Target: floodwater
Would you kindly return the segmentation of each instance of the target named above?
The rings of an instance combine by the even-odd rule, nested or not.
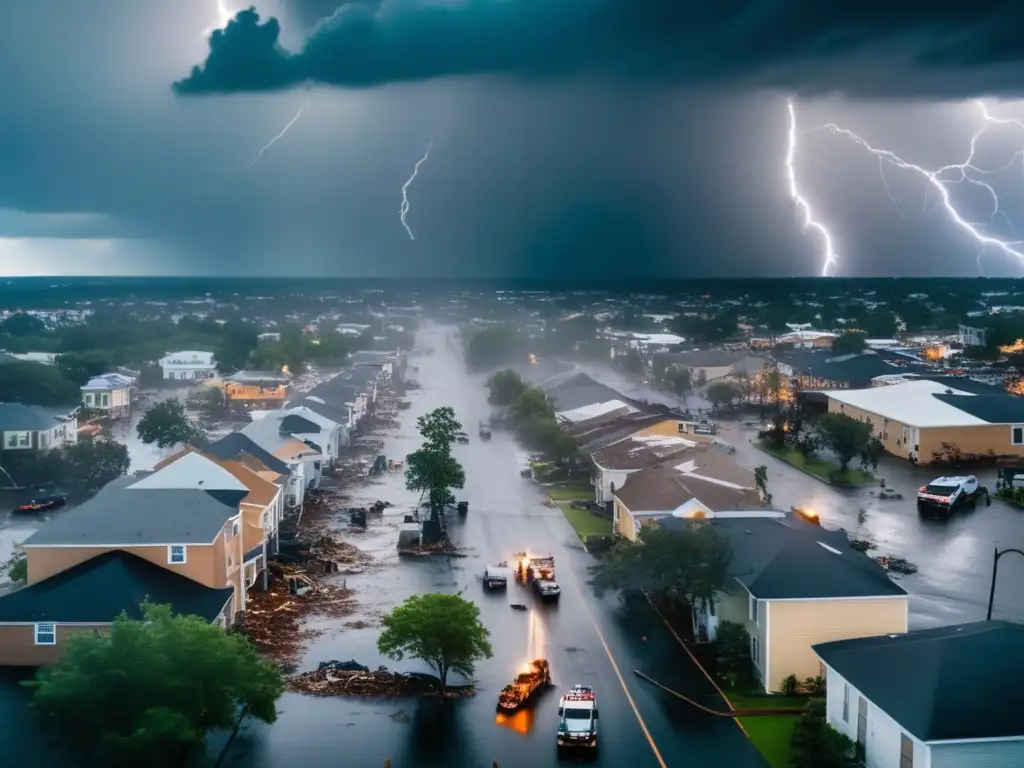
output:
[[[497,432],[489,443],[476,441],[478,422],[489,417],[483,376],[467,376],[459,348],[445,345],[445,328],[425,327],[418,344],[434,353],[410,359],[423,389],[409,391],[410,409],[400,413],[401,424],[385,435],[385,454],[399,459],[418,446],[415,417],[441,405],[453,405],[472,443],[454,448],[467,473],[466,488],[455,495],[470,502],[468,517],[453,521],[452,539],[465,548],[465,558],[425,558],[399,561],[395,554],[397,523],[419,496],[405,490],[400,473],[351,489],[353,504],[381,499],[396,505],[363,533],[347,534],[347,539],[379,558],[379,565],[364,574],[339,577],[356,590],[363,607],[359,615],[310,623],[326,632],[310,642],[301,669],[314,668],[319,661],[352,659],[371,667],[382,664],[405,671],[429,671],[418,661],[392,662],[376,652],[377,627],[346,628],[347,621],[368,621],[414,593],[460,592],[477,603],[492,640],[495,656],[478,664],[476,697],[440,702],[431,699],[388,701],[321,698],[289,693],[281,699],[279,720],[270,726],[250,722],[229,750],[228,764],[254,768],[296,762],[315,768],[339,765],[378,766],[390,758],[393,768],[440,766],[556,766],[557,701],[561,691],[576,683],[593,685],[598,693],[601,721],[599,765],[665,766],[763,766],[762,760],[731,720],[704,715],[633,676],[634,668],[714,707],[725,707],[647,606],[595,597],[585,581],[592,561],[559,510],[547,504],[541,489],[519,476],[523,452],[508,435]],[[521,550],[555,555],[563,596],[560,606],[539,605],[523,587],[511,584],[507,594],[484,593],[480,578],[485,565]],[[549,659],[556,688],[538,697],[535,706],[510,718],[496,715],[497,694],[536,655]],[[510,603],[526,603],[528,611],[512,611]]]

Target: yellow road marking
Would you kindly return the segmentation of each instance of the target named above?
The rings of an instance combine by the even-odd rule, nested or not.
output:
[[[643,719],[635,702],[629,691],[624,678],[596,621],[586,602],[585,598],[575,581],[573,585],[579,595],[581,603],[596,633],[617,678],[621,688],[660,767],[667,768],[667,765],[660,752],[650,732]]]

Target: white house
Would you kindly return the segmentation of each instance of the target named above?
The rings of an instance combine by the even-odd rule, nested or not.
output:
[[[133,380],[121,374],[109,373],[91,379],[81,387],[83,405],[90,409],[107,411],[110,415],[119,417],[128,415],[130,411]]]
[[[159,360],[159,365],[162,371],[163,378],[169,380],[198,380],[212,378],[216,373],[216,365],[213,352],[197,351],[181,351],[170,353]]]
[[[17,403],[0,403],[0,434],[2,441],[0,452],[11,450],[34,450],[65,447],[77,442],[77,405],[56,408],[52,407],[31,406]]]
[[[248,414],[253,422],[265,419],[281,420],[283,428],[287,431],[288,427],[294,425],[296,429],[309,429],[300,426],[302,422],[294,419],[286,420],[288,416],[298,416],[320,428],[316,433],[302,432],[290,433],[298,439],[315,443],[323,454],[328,466],[332,466],[338,457],[344,438],[347,442],[347,421],[339,416],[340,421],[324,415],[301,403],[288,404],[287,409],[271,411],[252,411]]]
[[[911,632],[829,642],[813,646],[827,673],[827,719],[830,725],[856,742],[868,768],[1017,768],[1024,765],[1024,626],[1007,622],[986,621]]]

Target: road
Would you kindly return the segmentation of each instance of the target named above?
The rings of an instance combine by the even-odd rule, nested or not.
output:
[[[436,350],[432,355],[412,360],[423,388],[410,393],[412,407],[402,415],[402,425],[386,437],[385,453],[401,457],[417,446],[414,417],[441,405],[452,404],[474,441],[455,448],[467,474],[467,486],[458,496],[471,502],[468,517],[454,526],[452,537],[468,550],[466,559],[398,561],[394,554],[396,520],[416,497],[403,489],[401,476],[389,476],[371,486],[353,490],[365,500],[386,499],[396,504],[396,513],[351,540],[378,557],[383,567],[373,573],[345,578],[361,597],[367,619],[414,593],[428,591],[462,592],[479,604],[483,621],[490,631],[495,655],[477,667],[477,696],[440,705],[433,701],[372,702],[284,695],[279,721],[272,726],[248,725],[231,749],[229,764],[262,768],[300,761],[311,768],[337,765],[340,756],[353,765],[381,765],[389,757],[394,768],[439,766],[477,768],[497,762],[502,768],[556,766],[555,736],[558,692],[577,682],[594,686],[598,694],[602,744],[597,764],[649,768],[668,766],[751,768],[765,764],[731,719],[706,715],[634,677],[634,668],[714,708],[726,707],[648,606],[594,595],[587,582],[587,569],[593,562],[558,509],[545,505],[542,491],[518,475],[523,452],[507,434],[497,433],[488,444],[475,440],[477,423],[489,415],[483,376],[466,376],[460,349],[444,345],[444,329],[426,327],[418,345]],[[517,549],[554,554],[564,597],[558,607],[538,606],[521,586],[511,585],[507,595],[484,593],[479,578],[487,562],[507,558]],[[311,625],[325,632],[311,643],[303,669],[327,659],[355,659],[367,665],[387,664],[409,670],[427,670],[413,661],[397,665],[380,657],[375,646],[377,628],[343,628],[334,620]],[[549,659],[556,688],[539,699],[535,708],[504,721],[494,713],[498,691],[535,655]],[[511,601],[530,605],[528,612],[510,610]]]

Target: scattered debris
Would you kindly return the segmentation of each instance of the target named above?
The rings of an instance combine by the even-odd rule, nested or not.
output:
[[[880,500],[901,500],[905,497],[897,491],[887,488],[882,488],[879,492],[871,492],[870,495],[874,496]]]
[[[436,556],[459,557],[466,557],[466,555],[448,539],[445,538],[438,541],[429,543],[422,543],[398,548],[398,554],[401,556]]]
[[[356,610],[357,605],[352,591],[344,587],[319,584],[295,566],[271,563],[267,592],[254,589],[249,592],[250,599],[245,612],[242,629],[261,653],[287,667],[293,667],[305,642],[316,633],[302,626],[302,618],[313,613],[334,616],[349,616]]]
[[[877,548],[877,545],[871,541],[865,538],[850,538],[850,546],[856,551],[864,553]]]
[[[902,558],[879,556],[874,559],[884,568],[895,573],[906,575],[914,574],[918,572],[917,566]]]
[[[340,573],[349,575],[364,572],[373,561],[372,557],[353,545],[339,540],[331,534],[324,533],[319,535],[310,543],[309,554],[310,570],[315,572],[319,568],[324,573]]]
[[[515,604],[510,604],[510,608],[514,610],[521,611],[527,611],[527,606],[523,604]]]
[[[346,662],[332,661],[321,663],[317,670],[299,674],[285,681],[286,689],[321,696],[343,696],[381,698],[394,698],[424,695],[439,695],[441,682],[434,676],[422,674],[406,674],[393,672],[382,666],[374,672],[352,660]],[[467,696],[476,693],[471,686],[451,688],[445,692],[446,696]]]

